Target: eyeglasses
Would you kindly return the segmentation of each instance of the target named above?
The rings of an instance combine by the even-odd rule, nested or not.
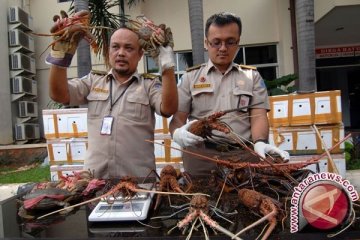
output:
[[[239,40],[231,39],[225,41],[217,40],[211,41],[207,40],[208,44],[213,48],[220,49],[222,46],[224,42],[226,48],[230,48],[233,47],[238,46]]]

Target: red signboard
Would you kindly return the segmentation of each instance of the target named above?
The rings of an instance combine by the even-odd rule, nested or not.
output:
[[[345,57],[349,57],[360,56],[360,45],[358,46],[352,46],[336,47],[324,48],[320,48],[316,49],[316,57],[317,59],[322,58],[332,58]]]

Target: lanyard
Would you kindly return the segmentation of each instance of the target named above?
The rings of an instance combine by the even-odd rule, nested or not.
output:
[[[128,88],[133,82],[135,80],[131,79],[131,81],[126,87],[123,91],[113,103],[112,92],[114,91],[112,90],[113,82],[114,79],[111,79],[110,84],[110,97],[109,95],[110,99],[110,114],[111,114],[113,106],[117,103],[117,101],[121,98]]]

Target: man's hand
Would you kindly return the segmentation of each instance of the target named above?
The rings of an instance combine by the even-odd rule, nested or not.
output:
[[[269,144],[259,141],[254,144],[254,151],[260,155],[261,157],[265,158],[265,155],[266,153],[271,154],[277,154],[281,156],[284,160],[289,160],[290,158],[290,157],[289,153],[278,148]]]
[[[159,46],[159,53],[158,60],[158,64],[161,68],[162,72],[175,66],[175,62],[174,55],[172,48],[170,46],[162,47],[164,46]]]
[[[194,120],[192,121],[191,121],[179,128],[175,129],[174,133],[173,134],[173,139],[176,143],[182,147],[187,147],[196,145],[204,141],[203,138],[200,137],[188,131],[190,125],[199,120]]]
[[[46,63],[62,67],[69,67],[78,45],[79,41],[83,38],[92,38],[91,34],[88,29],[88,23],[90,15],[88,11],[80,11],[75,13],[73,17],[69,18],[63,10],[61,13],[61,19],[57,14],[53,19],[55,23],[50,30],[51,34],[54,36],[54,40],[52,44],[50,53],[48,55],[45,60]]]

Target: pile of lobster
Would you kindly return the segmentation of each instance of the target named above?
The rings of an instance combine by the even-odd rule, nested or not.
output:
[[[195,182],[189,174],[179,172],[170,165],[164,167],[161,172],[155,190],[142,189],[134,178],[126,177],[121,179],[107,191],[92,199],[68,206],[70,202],[74,204],[81,194],[86,196],[89,192],[104,186],[105,181],[92,179],[90,174],[86,172],[76,173],[72,176],[63,177],[59,182],[54,183],[38,184],[27,194],[23,198],[23,203],[19,210],[19,215],[25,218],[34,218],[27,213],[33,213],[37,210],[46,210],[51,212],[41,216],[37,219],[45,218],[55,213],[65,213],[76,207],[104,199],[109,201],[119,195],[124,196],[128,199],[140,192],[153,192],[157,194],[156,200],[154,204],[156,210],[164,207],[173,208],[177,210],[166,216],[154,216],[152,220],[176,217],[187,210],[187,214],[173,227],[167,231],[170,235],[176,227],[190,238],[194,231],[201,227],[206,238],[209,236],[208,227],[215,232],[219,231],[234,239],[240,239],[239,235],[252,228],[264,222],[268,222],[267,228],[262,235],[262,239],[267,239],[279,223],[287,219],[289,210],[285,206],[293,192],[293,188],[307,176],[311,171],[302,169],[308,165],[317,163],[319,159],[313,159],[300,163],[279,163],[270,159],[256,163],[204,157],[207,161],[215,161],[219,167],[217,171],[213,171],[211,177],[206,179],[208,183]],[[212,138],[211,133],[213,129],[231,134],[232,130],[219,119],[228,112],[220,112],[198,121],[190,130],[205,138]],[[243,212],[247,209],[262,217],[250,225],[243,220],[243,224],[238,224],[241,228],[234,228],[234,222],[231,218],[238,215],[238,210]],[[223,200],[236,193],[237,199],[231,201]],[[163,195],[168,197],[168,202],[161,201]],[[63,208],[52,211],[62,205]],[[173,203],[183,203],[177,206]]]
[[[38,211],[47,211],[48,213],[38,218],[44,218],[55,213],[66,213],[75,207],[104,199],[112,199],[120,194],[129,198],[140,192],[153,192],[157,194],[155,209],[166,204],[165,200],[161,202],[163,196],[168,196],[168,206],[173,207],[170,196],[177,195],[173,198],[183,198],[187,203],[175,208],[180,210],[167,216],[157,216],[152,219],[161,219],[170,218],[182,212],[187,211],[187,215],[168,231],[169,235],[175,228],[179,228],[184,234],[188,231],[188,238],[190,238],[194,230],[202,227],[206,239],[209,235],[206,225],[215,231],[219,231],[233,239],[239,239],[239,235],[253,227],[266,221],[270,224],[262,235],[262,239],[267,239],[280,221],[287,217],[286,200],[292,194],[293,188],[307,176],[311,171],[302,169],[311,164],[316,164],[324,156],[320,156],[301,163],[290,163],[278,162],[273,157],[265,158],[259,156],[259,162],[250,162],[204,157],[204,160],[215,162],[219,167],[218,171],[214,171],[209,186],[215,187],[211,193],[220,193],[213,205],[214,194],[195,193],[194,188],[199,187],[199,193],[203,190],[204,186],[194,186],[190,176],[185,173],[179,173],[170,165],[163,168],[155,190],[141,189],[135,180],[129,177],[124,177],[108,191],[92,199],[78,203],[85,196],[104,186],[106,181],[94,179],[86,172],[76,173],[72,176],[68,176],[55,183],[50,182],[36,185],[22,198],[19,210],[19,216],[28,219],[34,218]],[[139,35],[140,44],[152,57],[157,58],[159,51],[159,46],[174,46],[171,30],[163,24],[156,25],[144,16],[140,16],[133,20],[129,20],[129,27]],[[236,142],[255,155],[257,155],[240,137],[233,133],[231,128],[220,119],[226,114],[240,109],[234,109],[215,113],[196,122],[190,127],[189,131],[210,141],[218,141],[213,136],[213,130],[219,131],[229,136],[231,140]],[[91,44],[96,53],[98,48],[95,42],[94,37],[90,32],[89,19],[89,12],[81,12],[70,18],[62,12],[63,16],[66,20],[64,25],[52,30],[50,35],[56,38],[49,46],[54,46],[57,41],[74,41],[73,37],[79,31]],[[218,220],[224,221],[231,226],[235,223],[228,218],[237,214],[234,208],[220,209],[219,204],[226,194],[236,191],[237,205],[250,210],[261,217],[258,221],[243,228],[231,231],[219,224]],[[53,210],[59,206],[63,208],[54,211]],[[181,184],[179,181],[180,177],[184,179]],[[53,20],[58,21],[59,17]]]

